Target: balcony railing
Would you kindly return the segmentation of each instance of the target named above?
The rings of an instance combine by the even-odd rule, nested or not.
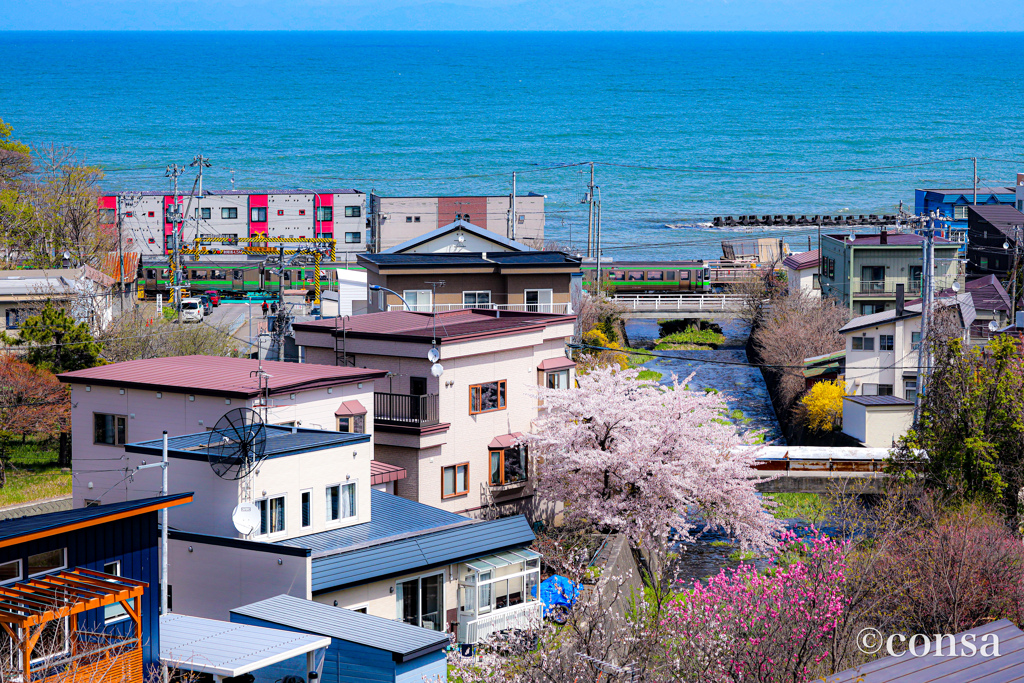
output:
[[[556,314],[562,315],[571,314],[569,303],[507,304],[467,304],[453,303],[451,304],[436,304],[432,306],[428,304],[412,305],[409,310],[402,304],[392,304],[387,307],[389,311],[413,310],[419,312],[430,312],[437,313],[457,310],[472,309],[482,309],[504,311],[533,312]]]
[[[867,280],[860,280],[858,284],[854,286],[854,294],[860,296],[895,296],[897,283],[897,280],[881,280],[877,281]],[[920,294],[922,288],[920,281],[913,281],[909,282],[904,282],[906,294]]]
[[[439,406],[437,394],[418,395],[375,392],[374,397],[374,419],[375,425],[384,425],[418,427],[437,425],[439,421]]]
[[[537,599],[533,601],[495,610],[471,620],[462,621],[461,617],[458,626],[458,640],[462,643],[476,643],[484,639],[492,633],[506,629],[526,629],[539,627],[542,622],[541,602]]]

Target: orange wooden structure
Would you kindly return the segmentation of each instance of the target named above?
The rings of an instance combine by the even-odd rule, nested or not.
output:
[[[64,683],[117,683],[143,680],[142,653],[141,598],[148,583],[82,568],[76,568],[47,574],[0,588],[0,629],[10,639],[12,655],[17,648],[21,664],[19,668],[23,682]],[[124,636],[112,633],[85,633],[78,630],[78,615],[86,611],[120,604],[133,623],[133,634]],[[37,662],[40,673],[33,679],[33,652],[48,624],[67,618],[68,651]]]

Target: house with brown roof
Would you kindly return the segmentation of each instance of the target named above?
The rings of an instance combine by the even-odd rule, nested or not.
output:
[[[355,316],[340,323],[328,320],[295,324],[296,343],[302,347],[307,362],[331,366],[373,367],[388,371],[385,379],[377,381],[373,410],[375,459],[403,468],[408,476],[395,484],[397,495],[457,513],[480,515],[494,507],[502,514],[521,511],[531,514],[547,514],[534,499],[533,469],[526,448],[518,444],[520,434],[529,431],[540,409],[535,393],[537,386],[568,387],[574,380],[575,365],[565,355],[565,342],[573,334],[574,316],[492,310],[459,310],[442,313],[395,311]]]
[[[787,272],[787,281],[790,287],[809,292],[820,291],[820,283],[818,278],[820,258],[820,249],[816,249],[808,251],[790,254],[782,262]]]
[[[967,217],[968,227],[967,268],[969,273],[979,275],[993,274],[1004,279],[1015,265],[1015,261],[1020,258],[1019,251],[1024,234],[1024,214],[1011,204],[986,205],[968,206]]]

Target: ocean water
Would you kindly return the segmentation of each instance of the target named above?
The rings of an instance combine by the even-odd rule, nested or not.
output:
[[[978,156],[982,184],[1011,181],[1024,166],[1024,59],[1024,34],[375,33],[8,33],[0,33],[0,117],[14,125],[17,137],[34,145],[65,143],[105,170],[107,190],[162,190],[166,165],[188,163],[199,151],[213,160],[205,187],[249,189],[350,186],[383,194],[507,194],[516,170],[519,190],[547,194],[549,238],[578,245],[586,238],[586,207],[579,204],[590,169],[571,165],[594,161],[602,198],[605,253],[614,257],[717,257],[720,239],[734,234],[694,226],[716,215],[759,213],[883,213],[912,200],[915,186],[970,186],[972,157]],[[794,250],[807,247],[807,231],[784,233]]]

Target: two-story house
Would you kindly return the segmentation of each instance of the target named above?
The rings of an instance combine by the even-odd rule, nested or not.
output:
[[[1024,238],[1024,214],[1011,205],[980,205],[968,207],[968,272],[979,275],[993,274],[1005,279],[1022,257],[1020,252]]]
[[[517,511],[547,516],[552,510],[541,510],[533,497],[534,481],[528,452],[517,441],[538,415],[537,387],[568,388],[574,380],[575,364],[565,356],[565,342],[572,334],[575,317],[533,313],[475,309],[433,314],[397,311],[356,316],[338,325],[332,320],[295,324],[296,342],[302,346],[308,363],[373,367],[388,371],[387,379],[379,381],[374,400],[375,458],[405,470],[408,476],[394,488],[398,495],[453,512],[480,515],[492,505],[502,513]]]
[[[833,297],[849,308],[855,315],[867,315],[895,308],[897,285],[903,285],[906,296],[917,296],[921,292],[923,280],[923,253],[925,238],[917,234],[889,233],[883,230],[880,234],[841,234],[823,235],[821,239],[821,268],[820,279],[823,295]],[[944,238],[934,237],[935,269],[935,292],[950,287],[961,274],[957,257],[958,245]]]
[[[72,492],[75,507],[142,497],[160,489],[160,474],[152,469],[131,474],[143,459],[125,451],[124,444],[159,438],[164,431],[173,436],[211,430],[221,416],[238,407],[256,409],[271,424],[372,434],[374,381],[385,377],[385,371],[350,367],[323,368],[294,363],[210,356],[189,356],[129,361],[61,374],[58,379],[70,386],[72,407],[72,442],[74,469]],[[168,473],[173,482],[175,473],[173,469]]]
[[[528,549],[535,536],[523,516],[488,521],[476,520],[392,495],[386,491],[406,475],[401,467],[373,459],[372,434],[375,422],[374,381],[382,381],[385,371],[346,366],[334,367],[202,356],[127,362],[61,375],[72,388],[72,443],[75,467],[75,503],[84,506],[144,497],[161,488],[159,468],[136,469],[162,460],[166,436],[168,491],[196,491],[194,507],[174,514],[170,521],[169,590],[175,611],[201,617],[225,619],[233,608],[285,593],[435,630],[457,629],[464,642],[474,642],[495,629],[539,623],[539,556]],[[258,450],[262,457],[244,477],[217,467],[217,457],[237,439],[213,430],[223,413],[241,408],[266,415]],[[239,527],[234,507],[249,504],[257,511],[251,529]]]
[[[846,337],[845,374],[847,394],[853,396],[898,396],[910,401],[916,400],[917,391],[918,355],[921,339],[922,304],[918,302],[905,305],[899,298],[895,309],[853,318],[839,330]],[[962,293],[954,297],[936,298],[936,309],[943,308],[954,310],[961,329],[967,332],[975,317],[972,296],[968,293]]]
[[[362,254],[357,261],[367,272],[367,312],[406,310],[440,312],[464,308],[488,308],[561,314],[572,313],[573,289],[582,290],[581,261],[558,251],[538,251],[467,222],[460,220],[379,253]]]

